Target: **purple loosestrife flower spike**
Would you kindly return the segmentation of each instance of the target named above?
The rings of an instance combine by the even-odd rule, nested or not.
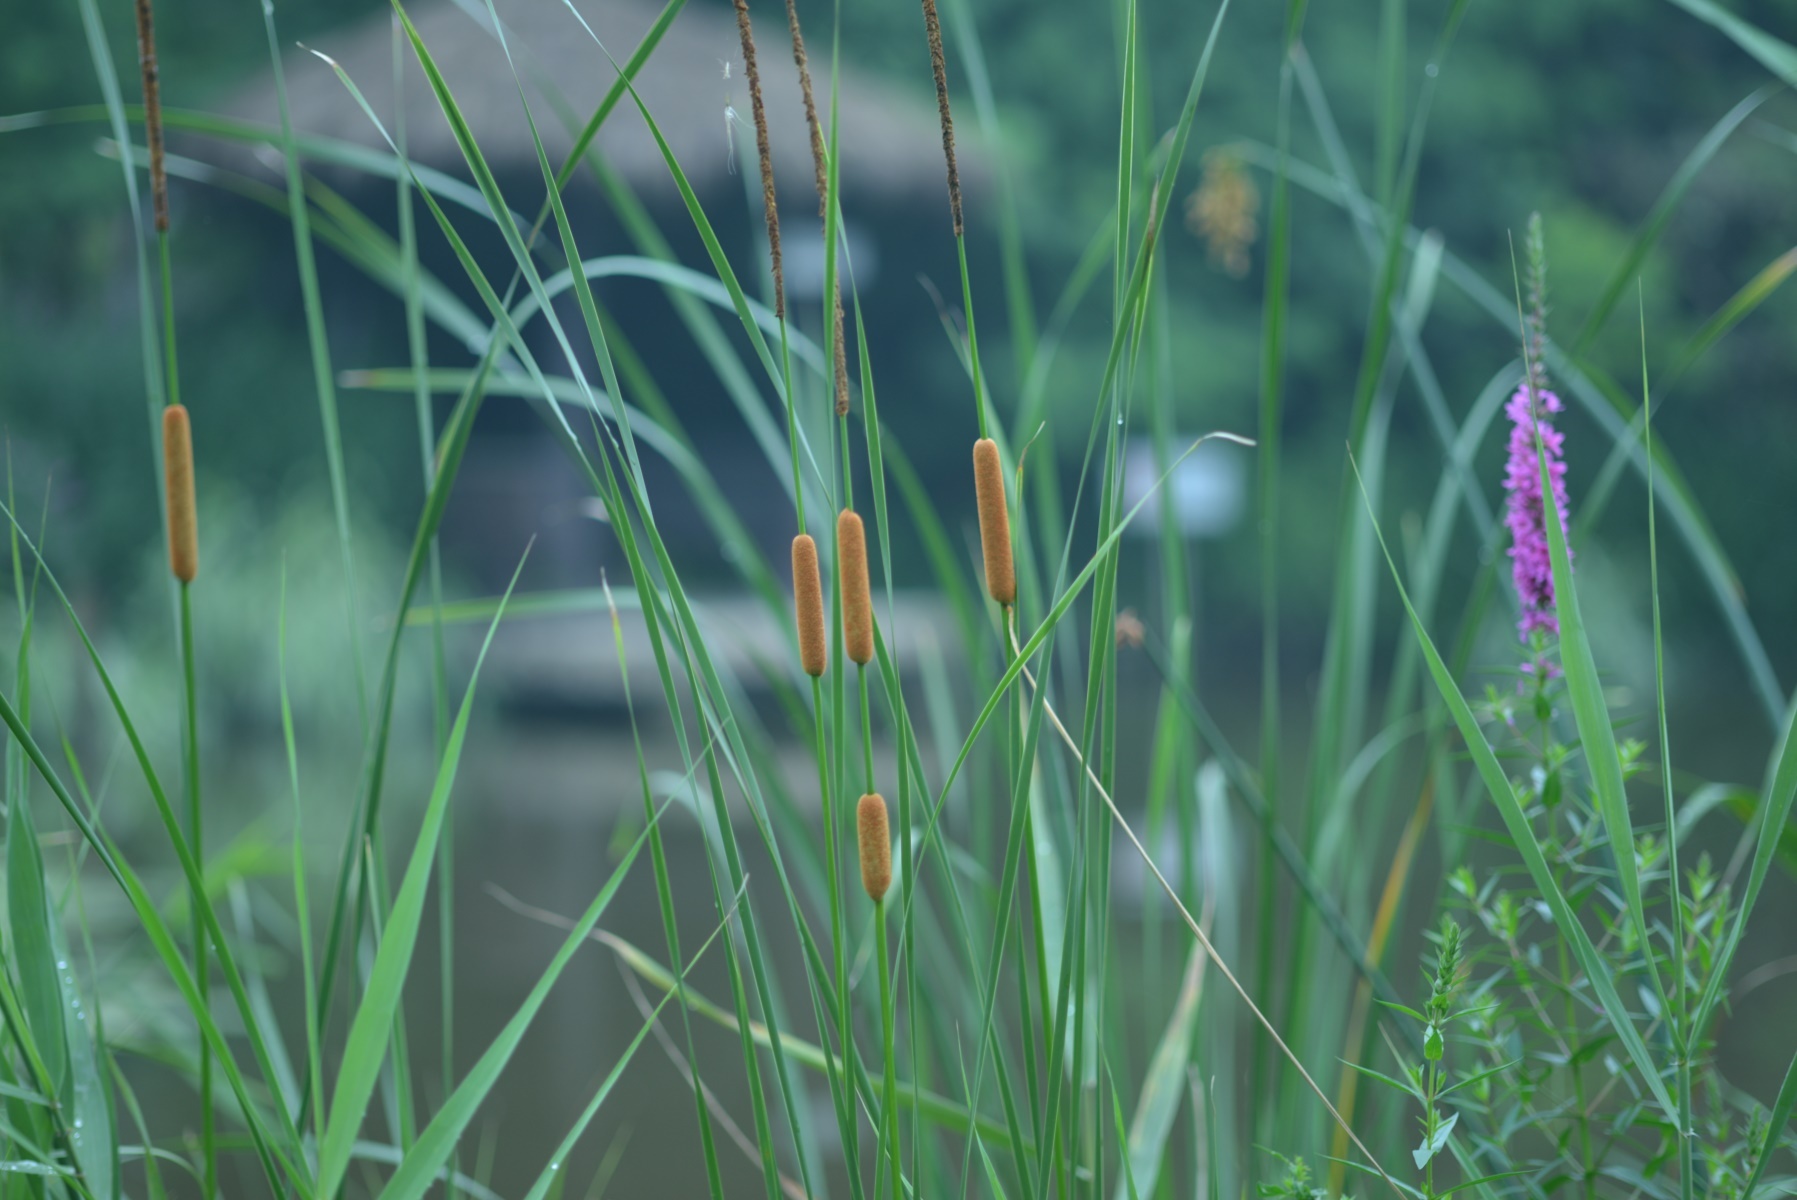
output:
[[[1564,455],[1564,435],[1552,426],[1549,415],[1563,410],[1563,403],[1552,391],[1534,389],[1525,381],[1508,401],[1505,412],[1512,423],[1505,480],[1507,498],[1505,520],[1512,542],[1513,579],[1523,611],[1517,629],[1525,643],[1537,628],[1557,637],[1559,631],[1541,477],[1536,452],[1536,432],[1538,427],[1553,499],[1563,531],[1569,527]]]

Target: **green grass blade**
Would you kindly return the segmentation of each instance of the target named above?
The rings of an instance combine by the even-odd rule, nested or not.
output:
[[[439,764],[436,780],[405,872],[348,1035],[319,1150],[318,1193],[333,1197],[344,1180],[353,1147],[385,1056],[422,919],[425,894],[461,756],[481,668],[500,620],[497,615],[489,627]]]
[[[1769,86],[1758,89],[1739,102],[1711,128],[1687,156],[1664,189],[1607,281],[1591,311],[1570,344],[1569,351],[1575,357],[1582,354],[1601,330],[1631,281],[1637,278],[1648,255],[1657,243],[1690,187],[1722,146],[1747,118],[1779,89]]]
[[[1636,861],[1636,846],[1618,747],[1584,622],[1566,539],[1557,504],[1543,504],[1554,583],[1554,605],[1560,628],[1560,654],[1579,739],[1592,780],[1596,806],[1611,844],[1612,856],[1625,903],[1642,945],[1649,945],[1651,936]],[[1537,429],[1536,449],[1544,496],[1554,496],[1547,457]],[[1647,971],[1663,1012],[1668,1008],[1664,985],[1652,954],[1646,958]]]
[[[25,790],[15,789],[7,817],[6,888],[11,939],[9,948],[19,980],[18,994],[28,1028],[14,1031],[29,1058],[38,1057],[45,1073],[40,1082],[48,1095],[62,1097],[69,1076],[60,978],[51,941],[52,910],[48,900],[39,845]]]
[[[1775,75],[1789,85],[1797,88],[1797,49],[1733,14],[1711,0],[1670,0],[1674,4],[1723,33]]]
[[[1771,1109],[1764,1146],[1756,1158],[1753,1170],[1740,1191],[1741,1200],[1751,1200],[1768,1163],[1772,1157],[1791,1120],[1793,1109],[1797,1107],[1797,1055],[1793,1056]]]
[[[580,917],[519,1008],[423,1130],[381,1193],[383,1200],[418,1200],[433,1184],[461,1136],[498,1079],[557,980],[607,908],[649,836],[647,828],[640,833],[612,871],[612,875]],[[642,1037],[640,1033],[614,1069],[612,1080],[632,1056]],[[456,727],[458,732],[465,727],[466,701]],[[389,941],[383,936],[383,950]]]
[[[1162,1171],[1164,1156],[1184,1089],[1206,958],[1202,947],[1193,945],[1174,1006],[1151,1059],[1129,1127],[1126,1159],[1128,1176],[1139,1190],[1153,1196]],[[1121,1182],[1114,1192],[1114,1200],[1125,1200]]]
[[[365,728],[369,715],[366,674],[362,644],[362,625],[350,524],[349,497],[331,357],[319,287],[307,206],[289,106],[282,57],[275,25],[273,3],[263,3],[261,7],[271,63],[271,72],[280,119],[282,148],[292,230],[316,397],[323,429],[327,469],[345,591],[346,613],[358,704]]]

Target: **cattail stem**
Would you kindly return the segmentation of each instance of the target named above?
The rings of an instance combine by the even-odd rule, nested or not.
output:
[[[796,622],[802,669],[816,679],[825,673],[828,658],[821,579],[815,541],[809,534],[800,534],[793,540],[791,552]]]
[[[734,0],[746,76],[750,94],[753,122],[755,126],[765,214],[774,284],[775,317],[783,319],[785,315],[783,272],[775,191],[768,131],[750,20],[746,0]]]
[[[197,522],[191,430],[188,412],[183,405],[173,404],[164,409],[162,422],[164,469],[166,487],[168,552],[172,573],[183,584],[191,584],[197,575],[198,561]]]
[[[879,961],[878,980],[880,995],[884,1081],[882,1104],[886,1124],[880,1135],[885,1157],[890,1165],[892,1194],[895,1199],[903,1196],[901,1150],[897,1109],[897,1066],[895,1053],[894,1016],[895,999],[891,978],[891,965],[884,911],[875,911],[876,953]]]
[[[854,510],[844,509],[839,515],[837,523],[837,554],[842,595],[846,651],[849,659],[864,667],[873,657],[872,601],[864,523]]]
[[[944,52],[939,18],[935,0],[921,0],[938,102],[943,146],[945,156],[954,234],[958,240],[964,233],[960,185],[956,157],[953,124],[947,85]]]
[[[1013,605],[1016,597],[1016,583],[1001,461],[996,443],[987,437],[975,442],[973,456],[978,512],[987,588],[992,598],[1003,606]]]
[[[136,10],[145,121],[155,225],[157,233],[166,233],[169,227],[166,174],[164,159],[163,126],[160,101],[159,74],[155,43],[151,0],[137,0]]]

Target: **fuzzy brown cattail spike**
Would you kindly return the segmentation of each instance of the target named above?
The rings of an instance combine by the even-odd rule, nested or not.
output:
[[[864,523],[854,510],[845,509],[839,515],[837,523],[837,550],[842,594],[846,653],[853,662],[865,666],[874,656],[871,592]]]
[[[973,457],[981,540],[988,593],[1001,605],[1010,606],[1016,599],[1016,584],[1001,461],[996,443],[987,437],[975,442]]]
[[[166,407],[163,414],[163,445],[166,488],[169,554],[172,573],[183,583],[191,583],[197,575],[198,553],[192,443],[189,417],[185,406],[177,404]]]
[[[813,678],[823,676],[827,665],[827,649],[823,597],[816,545],[810,534],[800,534],[793,540],[791,553],[796,621],[802,669]]]
[[[164,159],[162,114],[160,106],[159,75],[155,46],[151,0],[137,0],[136,7],[146,135],[149,156],[155,227],[158,233],[165,233],[169,227],[167,189]]]
[[[953,126],[946,77],[945,62],[940,24],[935,0],[921,0],[938,102],[943,145],[946,161],[954,234],[958,239],[963,233],[962,204],[955,149]]]
[[[734,0],[755,129],[774,286],[774,309],[777,318],[784,318],[785,309],[782,256],[768,130],[750,21],[746,0]]]
[[[878,793],[862,795],[857,806],[857,835],[862,881],[867,894],[877,904],[881,902],[890,886],[892,876],[890,838],[886,803]]]
[[[794,0],[785,0],[792,41],[795,64],[797,68],[810,137],[819,207],[819,219],[826,217],[827,190],[827,168],[824,142],[810,75],[807,55]]]

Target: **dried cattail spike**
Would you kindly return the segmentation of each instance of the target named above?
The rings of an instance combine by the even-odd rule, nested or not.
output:
[[[169,229],[166,175],[164,161],[163,130],[159,86],[159,73],[155,48],[151,0],[137,0],[136,7],[146,135],[149,156],[155,227],[159,234]]]
[[[844,310],[841,298],[840,281],[839,277],[837,281],[834,311],[834,366],[836,397],[835,411],[838,417],[846,417],[850,410],[850,397],[846,358],[846,346],[844,338]]]
[[[823,598],[816,544],[809,534],[800,534],[793,540],[791,554],[797,630],[802,668],[811,677],[820,677],[826,671],[827,651]]]
[[[748,10],[746,0],[734,0],[755,129],[774,286],[775,316],[783,319],[785,314],[783,269],[768,130]]]
[[[987,437],[976,440],[973,455],[978,511],[987,588],[993,599],[1002,605],[1009,606],[1016,600],[1016,584],[1000,454],[995,442]]]
[[[922,5],[938,101],[943,145],[946,161],[954,234],[958,239],[963,233],[962,205],[956,158],[952,118],[948,92],[941,30],[935,0],[922,0]]]
[[[786,8],[792,40],[795,64],[798,72],[814,162],[815,184],[819,202],[819,218],[826,218],[827,188],[827,176],[825,147],[813,91],[807,56],[794,0],[786,0]]]
[[[197,526],[191,433],[188,412],[184,406],[177,404],[166,407],[163,414],[163,446],[166,488],[169,554],[172,573],[183,583],[191,583],[197,575],[198,561]]]
[[[843,601],[846,651],[849,658],[858,664],[866,665],[874,654],[871,594],[864,522],[853,510],[845,509],[839,515],[837,523],[837,551]]]
[[[867,894],[877,904],[881,902],[890,886],[892,875],[890,840],[887,807],[882,797],[876,793],[862,795],[857,806],[857,822],[858,844],[862,881]]]

